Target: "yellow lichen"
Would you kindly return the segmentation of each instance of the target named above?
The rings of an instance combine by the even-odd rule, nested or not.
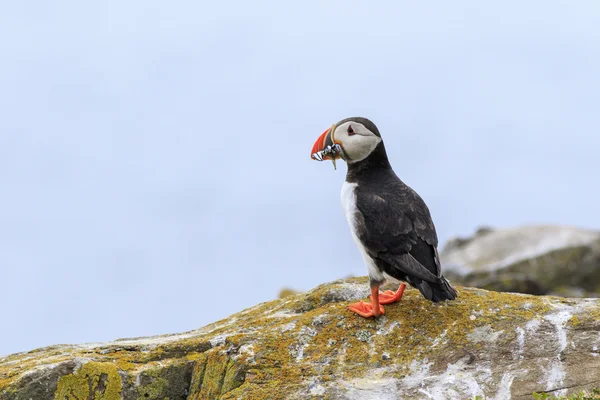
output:
[[[138,387],[138,400],[163,400],[162,394],[164,393],[166,389],[169,385],[169,382],[164,378],[160,376],[160,370],[152,370],[145,372],[149,375],[153,377],[147,385]]]
[[[222,388],[228,361],[226,355],[224,354],[214,352],[208,355],[208,356],[204,373],[204,378],[202,384],[202,388],[201,392],[203,396],[202,398],[215,398],[221,394],[221,388]]]
[[[498,328],[503,326],[505,320],[512,323],[529,320],[551,308],[545,300],[532,296],[497,293],[458,287],[461,292],[459,301],[437,304],[426,301],[416,290],[408,290],[400,303],[386,307],[387,325],[396,322],[396,332],[387,336],[376,333],[382,322],[363,319],[347,311],[348,302],[331,303],[322,308],[322,296],[326,295],[327,288],[316,289],[307,296],[287,305],[290,309],[299,306],[307,310],[303,314],[280,319],[278,326],[294,319],[295,328],[285,333],[271,332],[264,337],[256,351],[262,355],[257,362],[262,366],[259,370],[250,369],[243,386],[231,393],[245,393],[249,399],[260,398],[260,393],[253,390],[251,395],[243,389],[259,384],[262,388],[267,382],[274,383],[274,393],[283,393],[300,384],[304,376],[334,376],[337,372],[342,379],[363,376],[367,370],[388,365],[408,365],[415,359],[425,357],[431,352],[433,342],[443,334],[445,339],[458,349],[468,344],[467,334],[477,327],[492,323]],[[369,340],[375,341],[375,349],[384,347],[391,350],[387,360],[382,360],[380,354],[371,354]],[[325,312],[337,317],[322,326],[313,326],[312,322]],[[254,322],[266,325],[259,316],[265,313],[265,309],[256,309],[250,314]],[[327,361],[339,357],[340,352],[344,352],[344,369],[339,372],[339,364]],[[243,336],[236,335],[227,339],[234,346],[240,346]],[[361,338],[348,333],[359,330],[366,332]],[[508,334],[502,339],[507,341],[515,338]],[[329,346],[330,340],[337,340],[337,346]],[[296,361],[301,347],[302,351],[301,361]],[[262,332],[265,326],[255,327]]]
[[[568,320],[569,325],[574,327],[579,325],[582,323],[576,315],[574,315]]]
[[[78,400],[92,398],[96,400],[117,400],[121,399],[122,383],[117,368],[114,364],[106,363],[89,362],[82,365],[80,369],[69,375],[64,376],[59,379],[56,391],[54,395],[54,400]]]
[[[196,361],[201,359],[204,355],[204,353],[193,352],[193,353],[186,354],[185,357],[188,361]]]
[[[190,384],[188,400],[197,400],[201,399],[202,386],[204,378],[206,367],[206,363],[207,357],[204,353],[197,361],[194,367],[192,374],[192,378]]]
[[[8,378],[0,378],[0,392],[1,392],[9,387],[9,386],[12,382],[12,379]]]
[[[136,369],[136,364],[130,361],[130,358],[128,354],[123,354],[123,352],[117,352],[112,354],[113,361],[120,371],[131,371]]]
[[[442,349],[444,358],[429,357],[442,367],[468,352],[480,348],[486,344],[470,341],[469,334],[477,328],[492,327],[494,331],[504,331],[497,341],[511,342],[516,340],[515,328],[549,311],[561,299],[504,293],[459,287],[459,297],[454,301],[434,304],[428,301],[415,289],[407,289],[401,302],[385,306],[385,317],[378,319],[364,319],[348,311],[349,298],[368,291],[368,280],[362,277],[322,285],[309,292],[263,303],[175,340],[132,343],[119,342],[100,348],[61,347],[39,350],[31,361],[23,355],[9,356],[10,365],[0,362],[0,390],[42,362],[48,365],[79,357],[93,359],[75,373],[60,379],[57,399],[70,399],[69,394],[103,389],[101,382],[110,381],[108,371],[104,377],[86,370],[96,366],[113,366],[112,375],[118,378],[117,369],[132,382],[134,377],[146,376],[150,381],[138,389],[138,396],[153,398],[173,389],[172,382],[182,379],[161,372],[174,365],[185,365],[187,377],[191,376],[189,399],[224,398],[262,399],[267,398],[287,398],[307,387],[306,377],[318,377],[321,382],[342,379],[360,378],[377,369],[381,369],[383,378],[398,378],[408,373],[407,368],[412,362],[423,359]],[[590,309],[571,322],[594,323],[590,318],[600,313],[600,307],[590,305]],[[113,395],[115,386],[109,394],[107,385],[103,396]]]

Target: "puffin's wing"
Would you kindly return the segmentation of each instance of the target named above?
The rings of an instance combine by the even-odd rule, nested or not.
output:
[[[416,277],[429,282],[440,282],[440,270],[435,247],[437,239],[431,219],[424,203],[409,187],[404,190],[396,190],[393,195],[377,194],[362,190],[356,191],[357,219],[359,238],[371,257],[385,262],[407,275]]]

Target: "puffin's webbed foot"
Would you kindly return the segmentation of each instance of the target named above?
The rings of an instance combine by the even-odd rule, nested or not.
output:
[[[380,304],[390,304],[399,301],[402,297],[404,291],[406,287],[406,284],[402,283],[399,287],[397,291],[395,292],[388,290],[379,294],[379,300]]]
[[[352,311],[363,317],[368,318],[373,316],[377,317],[385,314],[384,308],[379,301],[379,286],[375,286],[371,288],[371,293],[372,303],[366,303],[362,301],[357,303],[350,304],[348,308]]]
[[[362,301],[356,303],[350,304],[348,307],[349,310],[354,312],[361,316],[366,318],[373,317],[377,317],[381,315],[384,315],[385,311],[383,306],[379,304],[377,313],[377,308],[374,308],[374,303],[367,303]]]

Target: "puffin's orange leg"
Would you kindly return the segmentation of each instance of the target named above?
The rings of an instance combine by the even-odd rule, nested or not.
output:
[[[380,298],[379,302],[381,303],[379,304],[390,304],[398,301],[401,299],[406,286],[406,284],[402,283],[399,287],[399,289],[395,292],[388,290],[379,294]]]
[[[373,316],[377,317],[385,313],[384,308],[379,301],[379,287],[371,287],[371,293],[372,303],[366,303],[362,301],[357,303],[350,304],[348,308],[352,311],[363,317],[368,318]]]

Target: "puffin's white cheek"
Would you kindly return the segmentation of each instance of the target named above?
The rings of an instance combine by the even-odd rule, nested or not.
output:
[[[353,162],[354,160],[358,161],[366,157],[365,153],[368,153],[368,145],[365,141],[360,138],[354,138],[350,137],[348,141],[346,152],[350,158]]]
[[[357,143],[357,141],[352,139],[353,138],[348,138],[348,139],[344,145],[344,150],[350,159],[353,160],[360,158],[360,152],[361,154],[360,147],[360,143]]]
[[[358,137],[350,137],[344,150],[349,157],[352,162],[360,161],[368,157],[370,153],[374,150],[378,143],[377,137],[371,137],[360,136]]]

